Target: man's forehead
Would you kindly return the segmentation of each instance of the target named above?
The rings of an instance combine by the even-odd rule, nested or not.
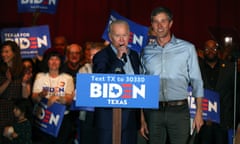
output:
[[[217,42],[213,41],[214,40],[210,40],[205,43],[205,47],[214,48],[216,48],[218,46]]]

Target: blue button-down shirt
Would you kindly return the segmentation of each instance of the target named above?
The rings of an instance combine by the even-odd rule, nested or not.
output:
[[[142,62],[145,69],[145,74],[154,75],[160,75],[160,101],[182,100],[187,98],[188,94],[187,89],[190,82],[193,87],[193,91],[192,92],[193,96],[198,97],[203,97],[203,84],[201,75],[198,62],[197,54],[194,45],[186,41],[175,38],[173,35],[171,39],[163,48],[156,42],[151,43],[144,48],[142,54]]]

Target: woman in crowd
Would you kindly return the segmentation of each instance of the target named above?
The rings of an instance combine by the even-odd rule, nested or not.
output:
[[[22,98],[28,98],[30,94],[30,86],[27,82],[32,77],[28,74],[23,72],[22,60],[21,57],[20,52],[20,48],[15,42],[11,41],[6,41],[1,45],[0,54],[1,52],[0,71],[0,106],[1,104],[0,111],[0,132],[3,133],[3,128],[7,125],[12,125],[13,123],[14,117],[12,113],[13,113],[13,108],[14,100]],[[5,143],[5,139],[1,134],[0,139],[0,143]]]
[[[32,98],[34,102],[38,103],[44,98],[46,98],[48,102],[47,101],[48,106],[50,106],[54,103],[59,103],[67,106],[71,104],[73,99],[74,84],[72,76],[69,75],[61,72],[61,67],[63,60],[63,55],[61,55],[57,49],[52,49],[48,51],[47,50],[46,57],[43,58],[46,60],[47,68],[45,71],[37,74],[34,82],[32,94]],[[71,123],[72,123],[70,115],[69,117],[69,112],[67,109],[64,114],[63,122],[62,123],[57,137],[54,137],[40,131],[39,133],[40,139],[44,144],[67,144],[71,133]]]

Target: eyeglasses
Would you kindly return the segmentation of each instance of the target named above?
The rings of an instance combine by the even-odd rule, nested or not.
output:
[[[73,54],[77,55],[80,55],[82,53],[80,52],[69,52],[70,55],[75,55]]]
[[[25,66],[24,64],[23,68],[26,69],[32,69],[33,67],[29,65],[30,66]]]
[[[206,48],[204,49],[206,52],[211,51],[217,52],[218,49],[216,48]]]

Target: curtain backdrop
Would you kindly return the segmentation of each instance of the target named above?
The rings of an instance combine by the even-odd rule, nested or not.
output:
[[[65,35],[70,43],[75,42],[83,45],[88,41],[103,41],[101,37],[107,22],[111,10],[114,10],[123,16],[128,18],[138,23],[146,26],[150,26],[150,14],[152,9],[159,6],[167,6],[173,11],[174,17],[174,23],[172,31],[176,36],[187,40],[195,44],[197,48],[201,48],[203,42],[211,37],[208,28],[209,26],[228,27],[232,27],[238,29],[240,28],[240,0],[59,0],[59,2],[56,14],[51,14],[41,13],[38,18],[35,25],[49,25],[50,29],[51,37],[59,35]],[[9,27],[14,27],[29,26],[33,25],[33,13],[17,13],[17,0],[1,0],[0,9],[0,28]]]

